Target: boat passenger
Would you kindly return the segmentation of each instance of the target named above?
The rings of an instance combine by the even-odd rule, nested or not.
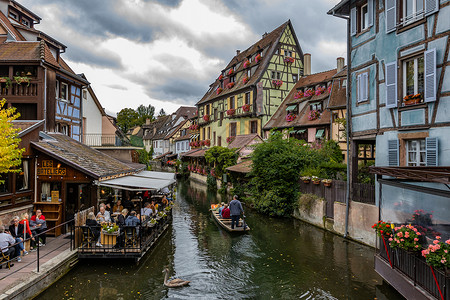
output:
[[[230,217],[230,209],[228,208],[228,204],[225,204],[223,209],[222,212],[222,218],[227,219],[231,218]]]
[[[238,196],[236,195],[234,195],[232,200],[229,205],[230,206],[231,222],[231,228],[234,229],[234,226],[239,227],[239,221],[241,213],[243,214],[244,212],[241,202],[238,200]]]
[[[218,210],[220,217],[222,217],[222,212],[224,208],[225,203],[223,201],[220,205],[220,206]]]
[[[168,204],[169,203],[167,198],[165,194],[162,199],[162,204],[165,208]]]
[[[98,222],[96,220],[95,215],[93,212],[89,212],[88,216],[86,220],[86,227],[87,225],[90,229],[94,237],[94,240],[96,240],[96,246],[101,247],[103,246],[100,243],[100,226]]]

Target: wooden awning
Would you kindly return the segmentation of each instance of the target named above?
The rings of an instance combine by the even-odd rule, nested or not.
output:
[[[394,177],[399,179],[408,180],[420,181],[427,182],[433,182],[446,184],[450,184],[450,167],[375,167],[373,166],[369,168],[370,172],[374,174]]]

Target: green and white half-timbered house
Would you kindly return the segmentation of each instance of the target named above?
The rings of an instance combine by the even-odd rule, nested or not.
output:
[[[265,33],[261,39],[246,50],[242,52],[238,50],[236,54],[220,74],[200,101],[196,104],[198,108],[198,123],[200,127],[200,142],[198,146],[225,146],[233,140],[235,136],[256,133],[260,135],[265,124],[276,111],[282,101],[293,87],[303,72],[303,54],[290,20],[282,25],[269,33]]]

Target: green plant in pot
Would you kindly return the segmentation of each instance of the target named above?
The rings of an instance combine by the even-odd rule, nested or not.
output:
[[[0,83],[6,83],[6,86],[5,86],[7,90],[11,85],[11,79],[8,77],[0,77]]]

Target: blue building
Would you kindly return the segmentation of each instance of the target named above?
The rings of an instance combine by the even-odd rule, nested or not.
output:
[[[450,238],[450,58],[450,0],[342,0],[327,13],[348,20],[349,67],[348,108],[351,150],[351,180],[355,180],[361,145],[372,145],[375,149],[375,166],[371,169],[377,175],[376,198],[381,220],[398,225],[405,224],[421,225],[429,242],[439,234],[445,240]],[[425,283],[415,282],[422,288],[406,288],[405,282],[411,281],[413,275],[397,276],[381,254],[375,264],[376,270],[408,299],[417,299],[421,295],[440,297],[438,286],[439,279]],[[411,260],[416,273],[422,262],[419,258]],[[426,220],[426,224],[418,224],[418,219]],[[426,265],[423,273],[430,270]],[[419,211],[420,217],[415,216]]]

